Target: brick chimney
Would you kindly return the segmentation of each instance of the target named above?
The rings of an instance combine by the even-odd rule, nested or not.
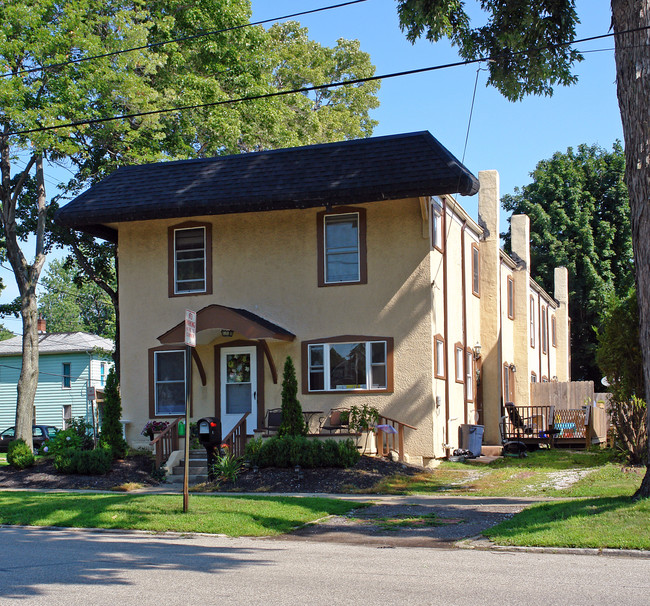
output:
[[[37,330],[38,334],[45,334],[46,332],[46,321],[40,313],[37,322]]]

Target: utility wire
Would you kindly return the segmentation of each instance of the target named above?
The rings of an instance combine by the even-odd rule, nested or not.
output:
[[[461,61],[380,75],[341,81],[326,84],[303,87],[219,101],[132,113],[109,117],[79,120],[54,125],[5,133],[2,137],[30,134],[85,125],[92,125],[115,121],[188,110],[227,105],[248,101],[267,99],[299,93],[306,93],[333,88],[352,85],[441,70],[456,67],[469,65],[492,60],[489,56],[474,59]],[[576,40],[562,44],[552,45],[519,51],[513,54],[515,56],[596,40],[650,29],[650,25],[621,32],[599,35]]]
[[[183,42],[196,39],[203,37],[225,33],[249,27],[306,15],[344,7],[368,1],[369,0],[351,0],[342,3],[295,13],[230,27],[219,30],[215,30],[174,39],[106,53],[38,67],[26,69],[14,72],[7,72],[0,74],[0,78],[22,75],[50,69],[55,69],[69,65],[101,58],[111,57],[135,51],[154,48],[177,42]]]

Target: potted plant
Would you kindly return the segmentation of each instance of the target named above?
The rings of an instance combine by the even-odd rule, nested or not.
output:
[[[141,430],[141,435],[148,436],[151,441],[154,439],[154,435],[163,431],[169,426],[169,423],[165,421],[160,421],[154,420],[146,423],[142,431]]]
[[[376,407],[364,403],[362,406],[352,405],[349,410],[348,415],[349,430],[354,433],[361,434],[357,440],[357,447],[362,448],[359,444],[360,439],[365,433],[365,441],[361,452],[365,452],[368,448],[368,442],[372,433],[374,436],[375,427],[379,420],[379,412]],[[375,443],[371,443],[371,450]]]

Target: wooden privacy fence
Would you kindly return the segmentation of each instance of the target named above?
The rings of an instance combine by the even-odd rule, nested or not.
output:
[[[607,404],[610,394],[595,393],[593,381],[582,382],[561,382],[531,383],[530,388],[531,406],[553,406],[555,426],[562,431],[556,435],[559,438],[584,440],[588,443],[605,443],[609,426],[609,416],[607,412]]]

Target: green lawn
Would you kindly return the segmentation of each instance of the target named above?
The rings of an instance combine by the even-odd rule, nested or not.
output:
[[[6,466],[8,465],[7,460],[7,454],[5,453],[0,453],[0,466]]]
[[[602,497],[540,504],[531,507],[510,519],[488,530],[483,534],[498,544],[506,545],[560,547],[612,548],[641,549],[650,550],[650,499],[634,502],[624,497]]]
[[[239,536],[266,536],[286,533],[304,524],[331,514],[340,515],[360,506],[359,504],[322,498],[289,498],[253,497],[239,498],[205,495],[191,495],[188,513],[182,513],[182,497],[178,495],[124,495],[11,492],[0,492],[0,524],[94,528],[133,529],[156,531],[199,532]]]

